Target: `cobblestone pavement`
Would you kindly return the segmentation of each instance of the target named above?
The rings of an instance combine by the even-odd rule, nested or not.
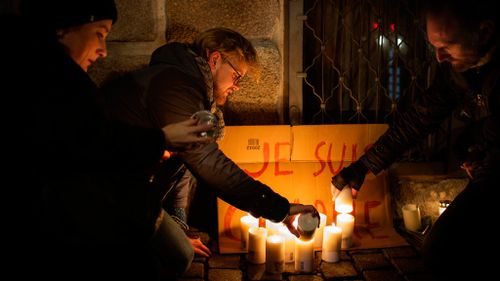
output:
[[[320,251],[315,252],[315,270],[311,273],[297,273],[294,269],[294,263],[286,263],[283,274],[270,274],[265,271],[265,264],[257,265],[246,262],[244,254],[227,254],[221,255],[216,252],[215,243],[211,243],[206,234],[200,232],[201,240],[211,245],[214,250],[211,259],[196,257],[191,267],[179,281],[234,281],[267,280],[310,281],[337,280],[393,281],[409,281],[430,280],[431,276],[426,270],[421,260],[416,246],[410,241],[410,245],[401,247],[358,250],[343,250],[339,262],[329,263],[322,261]]]

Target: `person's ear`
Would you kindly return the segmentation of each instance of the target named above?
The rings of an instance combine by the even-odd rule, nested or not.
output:
[[[484,45],[489,43],[494,35],[495,31],[496,31],[496,27],[493,21],[489,20],[480,23],[479,30],[478,38],[478,42],[480,45]]]
[[[221,56],[221,53],[219,51],[215,51],[209,54],[209,58],[208,62],[210,67],[214,69],[215,69],[216,66]]]

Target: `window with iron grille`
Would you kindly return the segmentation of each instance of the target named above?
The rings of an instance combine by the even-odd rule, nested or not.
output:
[[[381,123],[392,124],[396,113],[403,112],[412,106],[414,100],[427,88],[430,65],[434,58],[432,50],[426,40],[425,23],[420,17],[419,0],[310,0],[296,1],[291,0],[290,5],[289,21],[290,43],[299,43],[294,34],[302,34],[302,46],[295,48],[290,44],[290,56],[298,50],[302,50],[302,61],[298,64],[290,57],[289,78],[300,82],[300,86],[290,88],[289,118],[291,124],[356,124]],[[430,136],[422,144],[408,152],[402,160],[409,161],[433,161],[447,156],[450,136],[450,121],[443,123],[441,130]]]

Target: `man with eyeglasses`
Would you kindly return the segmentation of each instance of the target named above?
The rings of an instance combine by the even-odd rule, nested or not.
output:
[[[184,120],[200,110],[211,111],[218,119],[218,138],[224,137],[224,120],[220,107],[225,103],[229,95],[240,89],[238,82],[247,74],[257,74],[257,54],[251,43],[239,33],[226,28],[213,28],[199,34],[192,44],[172,43],[161,46],[153,52],[149,66],[105,84],[102,88],[103,106],[112,118],[147,127],[162,127],[168,124]],[[316,209],[311,205],[293,204],[266,185],[250,177],[220,150],[215,141],[204,145],[198,145],[176,152],[174,156],[162,162],[152,175],[151,180],[157,182],[169,197],[173,194],[174,203],[165,202],[164,207],[180,225],[187,223],[183,210],[188,204],[187,199],[192,179],[205,183],[201,186],[211,187],[211,192],[230,204],[257,217],[263,217],[275,222],[283,222],[295,236],[300,236],[292,223],[295,216],[300,213],[312,213],[319,217]],[[189,241],[184,237],[168,237],[165,247],[170,254],[169,259],[185,259],[190,262],[192,258],[187,253],[186,247],[194,248],[195,253],[205,256],[211,255],[210,250],[195,238]],[[215,213],[212,224],[216,224]]]

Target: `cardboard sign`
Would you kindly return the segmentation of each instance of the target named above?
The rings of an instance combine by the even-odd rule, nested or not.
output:
[[[292,126],[285,125],[271,126],[227,126],[224,139],[219,142],[220,149],[250,176],[266,184],[291,202],[314,205],[318,211],[327,215],[327,226],[335,221],[336,215],[330,189],[331,178],[343,168],[359,157],[389,126],[382,124],[359,125],[318,125]],[[383,172],[376,177],[369,172],[354,204],[355,226],[353,248],[377,248],[409,245],[394,229],[392,223],[388,176]],[[218,224],[220,253],[242,253],[247,250],[241,248],[240,219],[246,213],[218,198]]]

